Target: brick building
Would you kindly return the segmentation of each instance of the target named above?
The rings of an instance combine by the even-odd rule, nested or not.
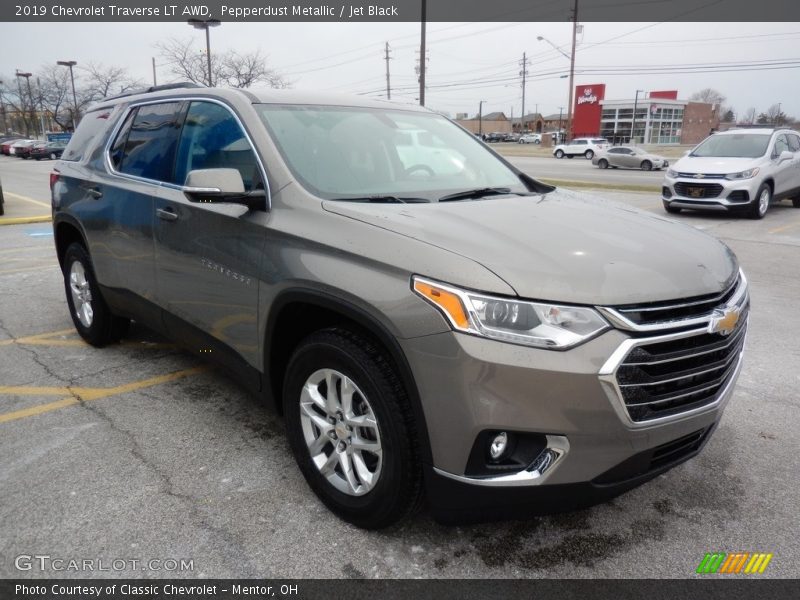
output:
[[[679,100],[676,90],[654,91],[640,95],[638,99],[610,100],[605,99],[605,84],[576,85],[572,137],[597,136],[605,137],[615,143],[629,143],[632,138],[639,143],[652,144],[697,144],[719,127],[719,105]]]

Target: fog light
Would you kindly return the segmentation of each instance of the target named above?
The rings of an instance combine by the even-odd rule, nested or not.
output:
[[[498,460],[503,456],[507,449],[508,445],[508,436],[506,432],[501,432],[494,437],[491,442],[489,448],[489,455],[492,460]]]

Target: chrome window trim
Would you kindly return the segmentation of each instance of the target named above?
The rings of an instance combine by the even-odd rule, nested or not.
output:
[[[568,439],[564,436],[554,435],[546,435],[547,445],[537,457],[526,469],[510,474],[485,477],[468,476],[454,474],[435,467],[434,471],[440,475],[467,484],[488,487],[500,487],[535,486],[544,483],[563,461],[564,457],[568,454],[570,447]]]
[[[143,100],[129,104],[114,126],[103,151],[104,162],[108,174],[120,178],[161,187],[183,191],[186,186],[128,174],[117,171],[113,166],[110,157],[110,150],[121,128],[131,111],[141,106],[179,102],[208,102],[222,106],[232,115],[243,132],[254,154],[265,185],[267,212],[271,211],[271,189],[264,164],[248,131],[241,119],[229,105],[215,98],[196,96],[179,96],[150,100]]]
[[[670,341],[706,334],[707,328],[694,329],[687,331],[644,338],[629,338],[621,343],[601,368],[597,376],[616,413],[626,426],[632,429],[643,429],[685,419],[720,408],[726,403],[732,392],[741,369],[744,350],[746,345],[749,322],[749,315],[744,324],[745,331],[741,349],[738,354],[734,371],[729,381],[719,393],[714,401],[693,409],[670,415],[642,421],[634,421],[628,412],[620,386],[617,380],[617,371],[629,353],[637,346]]]
[[[638,324],[628,318],[619,310],[611,307],[603,306],[595,307],[603,316],[618,329],[639,332],[653,332],[700,325],[705,325],[709,323],[714,310],[735,307],[741,308],[747,304],[748,298],[748,280],[740,268],[739,273],[739,282],[733,296],[724,304],[716,307],[702,315],[685,319],[679,319],[646,324]],[[677,308],[684,306],[692,306],[694,302],[683,304],[678,303],[665,306],[664,309]],[[720,293],[720,297],[728,292],[729,288]]]

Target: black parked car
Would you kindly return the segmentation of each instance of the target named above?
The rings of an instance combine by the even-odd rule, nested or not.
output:
[[[491,132],[493,133],[486,134],[484,138],[485,141],[490,143],[497,142],[501,142],[505,140],[507,134],[498,132]]]
[[[52,159],[54,160],[60,158],[66,146],[66,144],[62,142],[49,142],[45,144],[35,144],[30,151],[29,156],[37,160],[46,159]]]

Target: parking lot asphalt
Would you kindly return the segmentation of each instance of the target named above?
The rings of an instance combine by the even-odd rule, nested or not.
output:
[[[800,211],[785,202],[772,208],[762,222],[719,215],[678,215],[676,219],[724,240],[738,255],[751,283],[752,307],[746,359],[739,383],[714,436],[699,457],[610,502],[587,510],[525,521],[453,527],[438,526],[425,511],[396,529],[366,533],[338,520],[313,496],[296,467],[283,434],[283,424],[224,374],[136,325],[122,344],[98,350],[83,343],[72,329],[48,222],[0,226],[0,577],[90,576],[319,577],[692,577],[705,552],[767,552],[775,554],[763,577],[800,577],[797,507],[799,468],[800,319],[795,308],[800,290]],[[7,191],[46,202],[48,164],[0,159],[0,176]],[[127,560],[123,570],[68,572],[15,569],[15,557],[36,554],[65,559]],[[660,199],[653,194],[582,191],[662,215]],[[170,559],[192,560],[192,569],[176,572],[157,567]],[[151,571],[129,561],[158,560]]]

